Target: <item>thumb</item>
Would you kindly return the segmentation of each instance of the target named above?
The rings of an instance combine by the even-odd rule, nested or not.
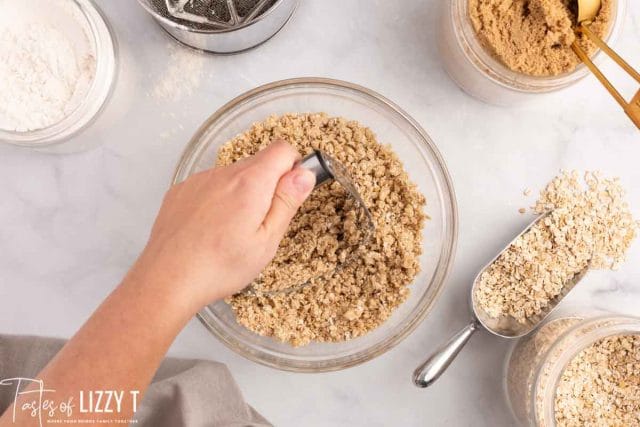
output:
[[[263,226],[269,235],[279,240],[283,237],[287,230],[291,220],[299,208],[309,195],[313,189],[315,184],[315,175],[311,171],[298,167],[283,175],[279,181],[275,191],[270,209],[263,222]]]

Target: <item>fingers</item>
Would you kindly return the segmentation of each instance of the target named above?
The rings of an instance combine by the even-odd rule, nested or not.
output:
[[[234,191],[240,200],[246,200],[249,207],[249,214],[253,224],[253,230],[261,228],[265,217],[270,209],[272,203],[272,199],[279,181],[283,175],[290,172],[300,157],[296,149],[278,138],[269,145],[252,156],[230,166],[234,184]]]
[[[280,139],[273,141],[271,144],[248,159],[246,166],[250,168],[260,168],[260,175],[263,180],[263,184],[270,186],[270,190],[273,191],[281,177],[292,169],[300,156],[297,150],[287,143]]]
[[[263,222],[262,226],[269,236],[277,242],[281,240],[287,230],[291,220],[299,208],[309,195],[313,189],[315,184],[315,175],[309,170],[302,168],[296,168],[281,177],[275,190],[271,206]]]

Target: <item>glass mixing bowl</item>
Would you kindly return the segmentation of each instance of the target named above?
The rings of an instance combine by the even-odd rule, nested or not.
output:
[[[369,360],[392,348],[411,332],[429,312],[439,295],[453,260],[457,235],[457,208],[452,183],[443,159],[435,145],[419,124],[393,103],[380,95],[365,88],[341,81],[316,78],[302,78],[276,82],[262,86],[236,98],[221,108],[202,125],[185,149],[174,176],[174,183],[179,183],[190,175],[211,167],[214,163],[218,148],[238,134],[247,130],[255,122],[261,121],[273,114],[320,112],[355,120],[372,129],[382,144],[390,144],[402,161],[410,177],[427,199],[426,213],[430,216],[423,231],[423,253],[420,260],[421,272],[410,286],[411,294],[386,322],[368,334],[349,341],[334,343],[314,343],[300,347],[294,347],[271,338],[258,335],[238,324],[232,311],[225,302],[210,304],[197,315],[210,331],[230,348],[247,358],[262,364],[281,369],[302,372],[317,372],[343,369]]]

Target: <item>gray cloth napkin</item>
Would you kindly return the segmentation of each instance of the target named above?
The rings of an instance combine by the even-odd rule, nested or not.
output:
[[[160,366],[136,413],[136,426],[163,427],[266,427],[272,425],[245,402],[237,385],[225,365],[210,361],[167,358]],[[57,339],[28,336],[16,336],[0,335],[0,379],[18,377],[33,378],[61,348],[65,341]],[[0,414],[12,405],[15,390],[8,387],[0,387]]]

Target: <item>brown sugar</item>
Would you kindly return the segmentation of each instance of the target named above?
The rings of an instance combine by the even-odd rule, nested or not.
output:
[[[420,270],[419,258],[422,246],[422,231],[426,216],[423,212],[425,198],[410,180],[399,159],[389,147],[380,144],[371,130],[356,122],[319,113],[315,114],[291,114],[270,117],[221,147],[216,164],[226,165],[255,153],[269,144],[272,139],[280,138],[290,143],[303,155],[315,148],[326,152],[346,167],[372,216],[375,227],[374,235],[360,248],[359,228],[354,225],[354,210],[344,188],[336,183],[316,189],[298,212],[273,261],[263,272],[261,280],[268,282],[287,278],[281,272],[311,279],[309,285],[293,291],[274,295],[239,294],[228,299],[239,323],[256,333],[298,346],[313,342],[337,342],[359,337],[381,325],[409,295],[409,285]],[[335,272],[319,278],[315,276],[329,270],[355,250],[363,252]]]
[[[576,0],[469,0],[469,16],[473,26],[482,44],[495,58],[514,71],[533,76],[553,76],[573,71],[581,61],[570,47],[577,38],[577,43],[589,56],[596,52],[597,46],[583,35],[575,35],[573,28],[576,23]],[[602,0],[602,7],[594,22],[590,24],[590,29],[601,38],[605,37],[610,26],[612,17],[612,0]]]

